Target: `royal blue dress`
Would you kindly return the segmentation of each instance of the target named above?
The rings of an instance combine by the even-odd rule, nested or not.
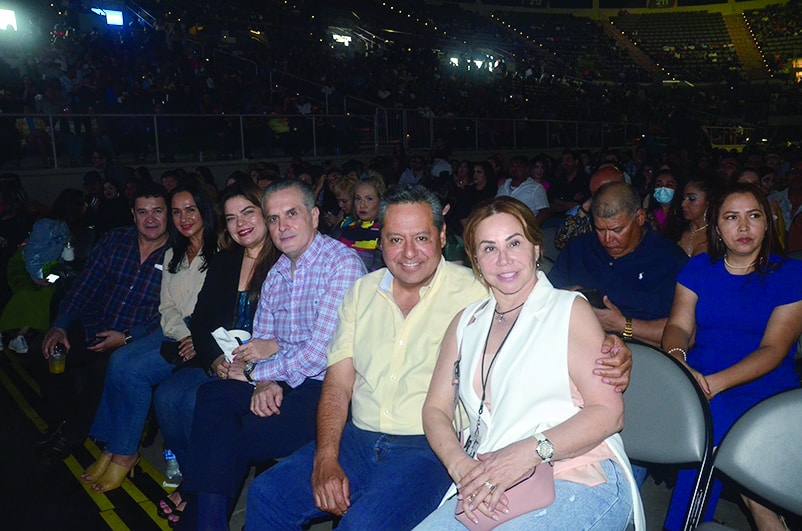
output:
[[[771,314],[776,307],[802,300],[802,261],[786,260],[775,270],[766,274],[733,275],[727,272],[722,259],[712,263],[709,256],[704,253],[691,258],[677,277],[678,283],[693,291],[698,297],[696,308],[696,343],[687,355],[687,364],[704,375],[709,375],[736,364],[759,347]],[[799,387],[799,377],[795,372],[795,342],[778,367],[760,378],[720,393],[710,401],[714,430],[714,442],[717,446],[729,427],[747,410],[765,398],[786,390]],[[665,525],[670,530],[681,529],[683,517],[691,494],[695,472],[682,470],[678,477]],[[712,518],[720,491],[720,486],[711,493],[706,520]],[[780,262],[781,258],[771,255],[770,263]]]

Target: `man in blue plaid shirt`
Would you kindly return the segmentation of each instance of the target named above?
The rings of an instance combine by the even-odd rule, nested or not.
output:
[[[47,361],[58,344],[67,350],[66,373],[57,375],[49,374],[44,363],[37,363],[35,369],[39,376],[46,410],[45,414],[50,430],[39,442],[46,460],[57,461],[69,454],[71,449],[82,442],[87,433],[103,387],[106,366],[111,352],[156,330],[160,322],[159,306],[164,254],[168,245],[167,226],[168,207],[166,193],[163,187],[154,184],[141,186],[133,206],[135,226],[113,229],[106,234],[91,251],[85,267],[61,302],[57,316],[42,342],[42,355]]]

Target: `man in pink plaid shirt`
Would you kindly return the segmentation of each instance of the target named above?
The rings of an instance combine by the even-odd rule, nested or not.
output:
[[[366,271],[362,261],[354,251],[317,231],[319,215],[311,188],[302,182],[288,180],[274,183],[266,189],[262,204],[272,242],[282,254],[265,279],[253,325],[253,339],[234,350],[235,360],[228,368],[227,378],[205,384],[198,391],[188,463],[182,463],[184,478],[181,490],[187,505],[181,518],[181,528],[198,528],[200,522],[208,529],[227,529],[229,516],[251,462],[263,462],[288,455],[315,437],[315,414],[326,369],[326,350],[338,322],[337,309],[345,293]]]

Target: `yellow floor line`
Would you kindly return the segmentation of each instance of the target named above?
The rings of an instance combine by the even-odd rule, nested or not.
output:
[[[38,383],[33,379],[29,373],[19,362],[16,355],[10,354],[12,353],[6,349],[5,353],[12,366],[19,375],[22,380],[38,395],[41,396],[41,389]]]
[[[115,506],[104,493],[98,493],[91,490],[91,484],[86,484],[80,481],[80,477],[85,468],[71,455],[64,459],[65,464],[100,510],[100,515],[113,530],[125,530],[129,529],[114,510]],[[47,424],[29,403],[4,371],[0,370],[0,382],[23,412],[33,423],[39,431],[43,433],[47,430]],[[122,484],[123,490],[128,494],[160,529],[170,530],[166,520],[159,517],[155,504],[137,488],[127,477]],[[145,473],[149,476],[159,485],[166,479],[163,474],[150,463],[143,459],[139,465]],[[100,455],[101,451],[91,439],[87,438],[83,445],[96,460]],[[16,370],[26,381],[31,379],[26,377],[27,373],[15,360],[11,360]],[[38,393],[39,387],[32,380],[29,384]],[[166,493],[175,489],[165,489]]]
[[[26,416],[31,420],[40,433],[44,433],[47,429],[47,423],[38,414],[20,392],[4,371],[0,370],[0,381]]]
[[[91,489],[91,484],[87,484],[82,482],[78,479],[79,484],[83,487],[85,491],[90,497],[93,502],[97,505],[101,512],[101,513],[113,511],[115,507],[105,494],[93,492]],[[84,468],[72,454],[63,461],[76,478],[80,478]]]
[[[102,511],[100,515],[110,528],[114,531],[129,531],[130,529],[121,519],[117,513],[113,511]]]

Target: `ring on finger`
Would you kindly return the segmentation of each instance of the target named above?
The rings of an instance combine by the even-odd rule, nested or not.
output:
[[[484,484],[485,487],[491,492],[495,491],[496,485],[491,483],[488,481],[487,480]]]

